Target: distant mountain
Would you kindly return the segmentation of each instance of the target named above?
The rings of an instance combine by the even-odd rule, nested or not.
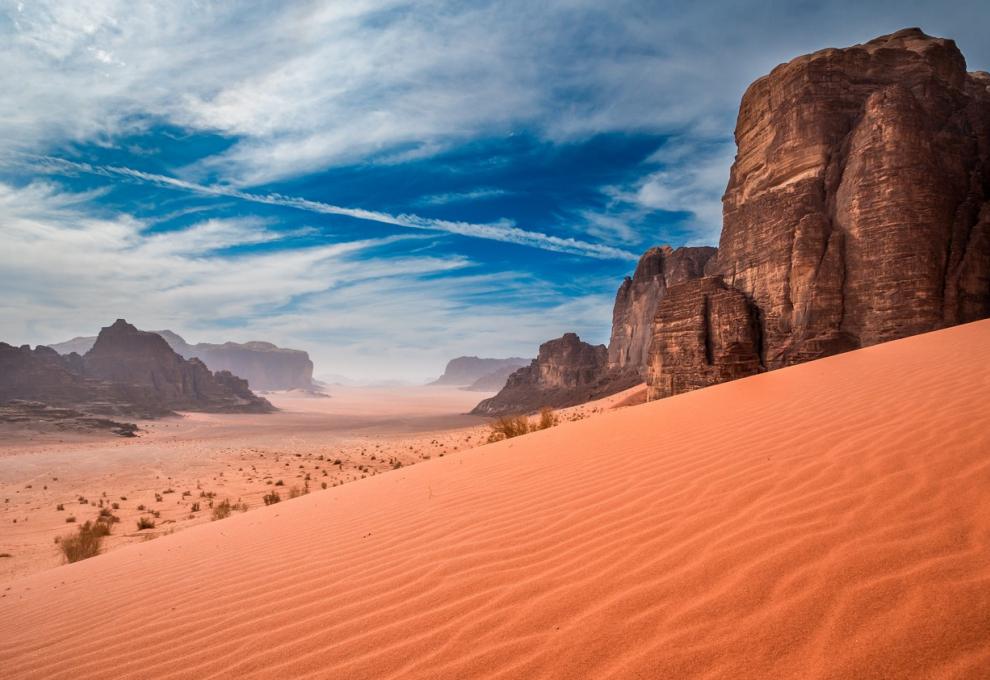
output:
[[[462,356],[449,361],[442,376],[430,384],[435,385],[472,386],[478,380],[489,376],[506,368],[517,369],[529,364],[531,360],[515,357],[503,359],[489,358],[481,358],[474,356]]]
[[[212,371],[227,371],[247,381],[253,390],[313,389],[313,363],[305,351],[281,348],[269,342],[255,341],[244,343],[227,342],[222,344],[201,343],[189,344],[180,335],[168,330],[152,331],[162,337],[176,353],[187,359],[198,358]],[[96,337],[79,337],[49,347],[62,354],[76,353],[85,354],[94,345]]]
[[[515,365],[507,365],[493,372],[479,378],[470,385],[461,388],[468,391],[491,392],[496,392],[502,389],[510,376],[520,368]]]
[[[185,359],[173,350],[162,337],[154,333],[141,331],[119,318],[114,324],[103,329],[90,350],[83,357],[74,352],[64,356],[47,347],[14,347],[0,342],[0,401],[31,400],[53,406],[78,408],[91,413],[126,415],[145,418],[166,415],[175,411],[242,412],[262,413],[274,410],[269,402],[252,393],[245,381],[226,371],[211,372],[199,359]]]

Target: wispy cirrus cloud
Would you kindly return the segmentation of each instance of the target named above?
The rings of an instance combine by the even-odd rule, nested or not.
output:
[[[521,229],[508,222],[489,224],[480,224],[423,217],[412,214],[391,214],[379,211],[345,207],[298,197],[293,197],[275,193],[260,194],[220,185],[205,185],[177,178],[124,167],[95,165],[51,157],[35,157],[35,169],[53,172],[82,172],[114,178],[124,178],[172,189],[210,196],[233,198],[248,202],[285,207],[319,214],[334,215],[410,229],[443,232],[456,235],[523,245],[550,251],[603,259],[636,260],[635,253],[608,245]]]
[[[446,205],[467,202],[471,202],[482,201],[505,196],[510,195],[510,192],[504,189],[489,187],[480,188],[461,192],[452,192],[422,196],[415,203],[415,205],[424,206],[429,206]]]

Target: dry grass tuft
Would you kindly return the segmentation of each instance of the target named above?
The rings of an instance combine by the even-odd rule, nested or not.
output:
[[[559,420],[554,411],[548,407],[544,407],[540,412],[538,420],[531,423],[526,416],[504,416],[497,419],[490,425],[491,431],[488,438],[489,443],[500,441],[540,430],[547,429],[558,424]]]

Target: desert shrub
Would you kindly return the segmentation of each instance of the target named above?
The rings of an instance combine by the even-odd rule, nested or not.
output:
[[[191,512],[196,512],[200,511],[200,503],[198,502],[194,502],[191,507]]]
[[[289,489],[288,494],[288,498],[291,499],[296,498],[302,495],[304,495],[304,491],[299,488],[299,487],[294,485]]]
[[[56,506],[57,511],[64,511],[64,504],[61,504],[61,503]]]
[[[116,523],[120,521],[119,517],[115,516],[109,508],[104,508],[99,511],[97,522],[103,522],[107,524],[111,524]]]
[[[153,529],[156,525],[155,519],[149,517],[141,516],[137,521],[137,526],[138,530]]]
[[[231,513],[231,504],[228,498],[214,505],[212,512],[212,518],[214,521],[229,517]]]
[[[273,491],[264,495],[263,498],[264,504],[267,506],[280,502],[281,498],[278,492]]]
[[[545,407],[540,410],[538,423],[536,425],[535,429],[541,430],[551,428],[558,424],[558,418],[552,409],[548,407]]]
[[[519,436],[530,432],[530,425],[528,419],[524,416],[502,416],[490,424],[491,431],[488,438],[488,442],[494,442]]]
[[[275,482],[275,486],[284,486],[284,481],[280,479],[281,480],[279,480]]]
[[[119,503],[115,502],[114,501],[111,505],[112,509],[117,510],[120,508]]]
[[[101,522],[92,523],[88,521],[79,527],[77,533],[61,537],[57,542],[67,563],[76,562],[99,554],[103,537],[109,534],[109,526]]]
[[[76,520],[75,516],[70,516],[65,517],[65,522],[68,523],[72,523],[76,522]]]
[[[137,506],[137,510],[141,512],[145,511],[146,507],[144,504],[141,504]]]
[[[248,508],[247,504],[238,500],[238,503],[231,503],[229,499],[224,499],[223,501],[218,503],[213,507],[212,516],[213,520],[223,519],[230,516],[233,511],[245,512]]]

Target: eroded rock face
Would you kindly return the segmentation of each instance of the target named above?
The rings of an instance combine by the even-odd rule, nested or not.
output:
[[[726,282],[744,292],[761,309],[764,362],[769,369],[979,318],[988,315],[988,200],[990,193],[990,77],[967,73],[963,57],[952,40],[927,37],[919,29],[909,29],[846,49],[828,49],[793,60],[753,83],[744,95],[736,129],[738,152],[723,201],[724,223],[717,259],[709,264],[708,272],[723,275]]]
[[[185,359],[173,350],[163,337],[156,333],[139,330],[120,318],[114,324],[101,330],[93,347],[83,358],[86,375],[106,381],[152,391],[165,407],[174,410],[203,410],[219,412],[266,412],[273,409],[270,403],[252,393],[246,381],[226,371],[212,373],[200,359]]]
[[[761,370],[758,321],[755,311],[743,293],[724,284],[720,276],[712,276],[694,280],[671,287],[658,306],[653,332],[648,372],[649,394],[651,399],[666,397],[757,373]]]
[[[605,345],[592,345],[582,341],[575,333],[566,333],[562,337],[542,344],[537,357],[530,365],[519,369],[510,375],[504,387],[496,396],[481,402],[471,413],[481,415],[498,415],[531,413],[545,406],[556,408],[578,404],[600,396],[603,385],[602,380],[607,368],[608,352]]]
[[[932,38],[913,28],[845,49],[828,49],[795,59],[755,82],[743,97],[736,129],[737,155],[723,201],[724,222],[718,254],[705,265],[711,277],[668,294],[657,307],[648,372],[651,396],[667,396],[717,382],[990,316],[990,74],[967,73],[964,59],[951,40]]]
[[[186,360],[176,354],[159,335],[138,330],[121,319],[102,330],[92,349],[83,358],[74,353],[63,356],[48,347],[14,347],[0,342],[0,404],[26,400],[61,409],[76,409],[82,413],[147,418],[153,418],[171,414],[176,410],[259,413],[274,410],[271,404],[253,394],[245,381],[227,372],[211,373],[200,360]]]
[[[608,348],[608,367],[610,371],[621,373],[631,372],[645,378],[651,340],[653,321],[658,304],[670,287],[702,276],[707,262],[717,253],[713,247],[679,248],[675,250],[668,246],[650,248],[640,259],[633,276],[624,280],[617,293],[613,311],[612,335]]]

